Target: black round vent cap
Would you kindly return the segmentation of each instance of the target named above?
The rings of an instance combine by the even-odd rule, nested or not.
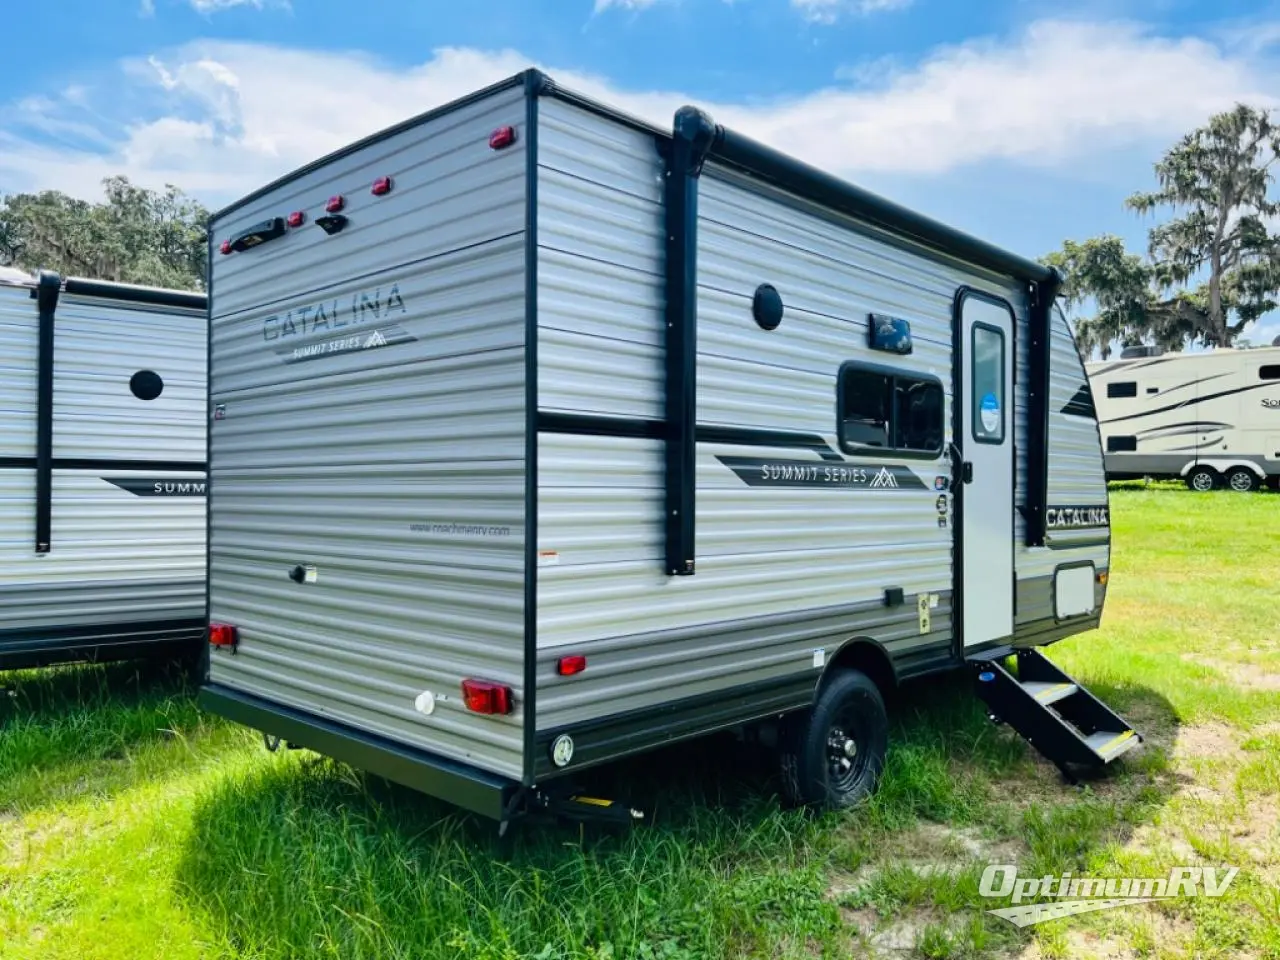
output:
[[[164,388],[163,380],[156,372],[148,370],[140,370],[133,375],[130,380],[130,389],[134,396],[141,400],[148,401],[153,400],[160,396]]]
[[[762,284],[756,289],[753,300],[753,316],[760,327],[769,331],[776,329],[781,322],[784,310],[783,302],[776,288],[769,284]]]

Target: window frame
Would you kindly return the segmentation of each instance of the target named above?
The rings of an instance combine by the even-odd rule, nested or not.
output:
[[[879,457],[883,459],[906,459],[935,461],[940,459],[946,449],[947,395],[943,380],[934,374],[914,371],[907,368],[858,360],[845,360],[838,369],[836,383],[836,438],[841,451],[852,456],[863,457]],[[844,439],[844,426],[846,407],[844,383],[850,371],[879,375],[890,379],[889,446],[877,447],[854,445]],[[898,378],[936,385],[941,393],[942,402],[939,413],[939,444],[936,450],[929,451],[896,447],[897,431],[894,405]]]
[[[1107,399],[1135,399],[1139,396],[1138,383],[1135,379],[1128,381],[1112,381],[1107,384]],[[1114,392],[1117,387],[1131,387],[1133,392]]]
[[[1000,434],[998,438],[979,436],[977,429],[980,419],[980,399],[975,381],[976,338],[979,330],[995,333],[1000,339],[1000,385],[1002,394],[1006,391],[1007,383],[1008,362],[1007,339],[1005,331],[1001,327],[975,320],[970,327],[969,355],[967,361],[969,365],[968,378],[971,396],[970,405],[970,435],[974,442],[994,446],[1001,446],[1008,441],[1007,397],[1002,400],[1000,410]]]

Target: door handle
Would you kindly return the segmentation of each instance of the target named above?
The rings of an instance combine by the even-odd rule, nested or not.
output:
[[[949,442],[949,454],[959,483],[968,484],[973,481],[973,465],[971,461],[964,460],[962,451],[955,442]]]

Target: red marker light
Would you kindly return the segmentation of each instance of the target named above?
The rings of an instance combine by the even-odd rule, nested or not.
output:
[[[221,255],[229,255],[232,251],[232,246],[230,240],[224,240],[221,244],[220,249]]]
[[[511,126],[505,126],[497,129],[492,133],[489,139],[489,145],[492,150],[499,150],[508,147],[516,142],[517,137],[517,133],[515,128]]]
[[[463,699],[468,710],[482,714],[503,715],[511,713],[512,693],[509,687],[487,681],[466,678],[461,684]]]
[[[375,196],[383,196],[391,192],[393,185],[392,177],[387,176],[377,177],[373,184],[370,192]]]
[[[210,623],[208,634],[209,645],[221,647],[235,647],[238,642],[238,630],[235,626],[223,623]]]
[[[287,225],[291,228],[297,228],[302,226],[306,221],[306,214],[302,211],[296,211],[289,214],[287,218]]]
[[[578,674],[584,671],[587,665],[587,660],[585,656],[577,655],[561,657],[557,663],[557,673],[562,676],[570,676]]]
[[[337,213],[345,208],[345,198],[341,195],[333,195],[327,202],[325,208],[327,213]]]

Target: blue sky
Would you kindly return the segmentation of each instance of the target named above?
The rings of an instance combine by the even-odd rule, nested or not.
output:
[[[148,185],[174,183],[215,207],[350,140],[533,64],[564,82],[663,124],[682,102],[698,103],[722,121],[881,193],[1029,256],[1037,256],[1072,238],[1113,231],[1141,249],[1147,224],[1122,208],[1125,195],[1151,185],[1151,163],[1181,134],[1237,100],[1280,107],[1280,0],[1092,0],[1071,4],[1033,0],[377,0],[61,0],[52,23],[47,0],[8,0],[6,22],[24,24],[21,43],[9,43],[0,91],[0,192],[52,187],[92,197],[102,176],[121,171]],[[1280,335],[1280,323],[1270,322],[1254,339]]]

